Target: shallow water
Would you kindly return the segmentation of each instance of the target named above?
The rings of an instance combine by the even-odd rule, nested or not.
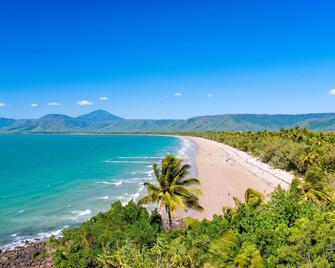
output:
[[[4,248],[18,244],[23,240],[37,237],[42,239],[52,233],[57,235],[63,227],[76,225],[100,211],[107,210],[112,202],[118,199],[125,203],[132,199],[136,199],[143,191],[143,181],[152,180],[152,162],[161,160],[166,153],[175,153],[184,157],[189,153],[190,145],[182,139],[166,136],[127,135],[83,135],[37,134],[20,135],[10,134],[2,134],[0,140],[0,247]]]

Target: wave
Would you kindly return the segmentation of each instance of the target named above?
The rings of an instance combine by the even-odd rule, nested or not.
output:
[[[149,180],[151,180],[150,176],[149,178],[147,177],[133,177],[135,178],[126,179],[125,181],[128,183],[133,183],[141,181],[142,182]]]
[[[114,185],[117,186],[122,185],[123,181],[121,179],[120,181],[114,182],[107,181],[95,182],[98,184]]]
[[[136,193],[130,194],[127,192],[120,196],[119,197],[118,199],[121,201],[122,205],[126,205],[130,200],[132,200],[136,201],[141,195],[141,194],[145,188],[143,184],[142,183],[138,185],[140,186]]]
[[[132,198],[136,200],[140,195],[139,191],[138,193],[137,191],[136,193],[131,195]]]
[[[84,210],[80,211],[82,210],[76,210],[72,211],[72,215],[73,214],[80,216],[84,216],[89,215],[93,212],[89,209]]]
[[[193,141],[184,138],[180,138],[181,140],[181,148],[176,152],[177,156],[183,158],[187,160],[191,159],[191,158],[194,154],[194,145]]]
[[[149,171],[136,171],[130,172],[133,174],[131,175],[141,174],[145,174],[149,176],[155,172],[152,170]]]
[[[118,181],[117,182],[113,181],[100,181],[94,183],[99,184],[112,185],[119,186],[125,183],[130,183],[143,182],[148,180],[152,180],[152,174],[148,174],[148,177],[137,177],[121,179]]]
[[[152,162],[150,161],[136,161],[120,160],[106,160],[105,163],[121,163],[136,164],[148,164]]]
[[[162,156],[158,156],[154,157],[148,156],[129,156],[125,157],[116,157],[112,159],[161,159],[164,157]]]
[[[15,239],[14,240],[13,242],[0,246],[0,249],[4,251],[7,250],[14,249],[15,247],[28,245],[26,244],[28,243],[45,241],[52,236],[54,236],[58,238],[62,236],[62,231],[67,228],[69,228],[69,226],[68,225],[64,225],[61,229],[58,229],[51,231],[40,232],[35,235],[24,235],[20,236],[20,235],[15,233],[11,235],[10,236]]]
[[[189,164],[193,167],[195,167],[195,157],[197,149],[197,148],[192,140],[183,137],[179,137],[181,142],[180,143],[181,147],[180,148],[176,153],[177,156],[183,159],[184,159],[185,162]],[[196,169],[194,168],[192,168],[190,173],[189,176],[196,176]]]
[[[108,194],[107,196],[100,197],[97,199],[102,200],[108,200],[109,198]]]

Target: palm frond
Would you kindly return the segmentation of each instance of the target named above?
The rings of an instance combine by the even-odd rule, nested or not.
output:
[[[186,207],[197,211],[201,211],[200,212],[204,210],[204,209],[200,204],[198,199],[196,198],[192,199],[188,199],[184,202],[186,202]]]
[[[138,204],[140,205],[144,205],[146,204],[159,202],[159,198],[158,198],[157,194],[149,194],[145,196],[144,196],[138,200]]]
[[[171,192],[175,194],[181,195],[186,197],[189,196],[197,196],[202,194],[202,191],[200,189],[194,188],[190,188],[180,185],[173,185],[175,186],[171,186]]]
[[[245,202],[247,205],[251,205],[255,206],[259,205],[262,201],[263,197],[263,194],[257,191],[250,188],[248,188],[245,193]]]
[[[189,164],[185,164],[179,169],[178,174],[180,178],[184,178],[186,176],[190,173],[191,166]]]
[[[160,191],[160,187],[156,185],[149,182],[145,182],[144,185],[147,189],[149,193],[152,192],[158,192]]]
[[[180,185],[187,186],[193,186],[200,185],[200,181],[198,179],[194,178],[187,178],[189,179],[185,179],[178,181],[179,186]]]
[[[157,163],[155,161],[153,164],[153,169],[156,179],[159,179],[160,175],[160,168],[159,168]]]

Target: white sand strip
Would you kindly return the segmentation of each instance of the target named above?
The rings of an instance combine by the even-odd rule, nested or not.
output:
[[[265,194],[272,192],[274,188],[279,185],[284,188],[288,187],[294,175],[288,172],[274,168],[260,161],[246,153],[238,150],[232,147],[218,142],[196,137],[188,137],[186,138],[194,142],[197,148],[197,153],[195,159],[197,171],[197,176],[201,182],[200,189],[204,192],[200,199],[200,203],[204,208],[204,212],[200,213],[191,211],[187,213],[188,216],[211,219],[213,215],[222,213],[222,207],[234,207],[233,197],[235,196],[243,201],[245,192],[247,188],[252,188]]]

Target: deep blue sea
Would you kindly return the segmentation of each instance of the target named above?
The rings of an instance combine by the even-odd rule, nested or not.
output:
[[[45,134],[0,134],[0,249],[20,244],[23,240],[37,238],[43,239],[53,234],[58,235],[63,228],[76,225],[97,213],[108,209],[113,201],[118,200],[125,203],[132,199],[136,199],[144,192],[143,181],[153,180],[152,165],[153,161],[160,161],[165,154],[174,153],[182,157],[190,156],[191,145],[185,140],[176,137],[166,136],[124,135],[79,135]]]

